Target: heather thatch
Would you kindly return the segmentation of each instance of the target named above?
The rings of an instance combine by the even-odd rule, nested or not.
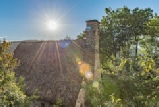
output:
[[[20,41],[13,41],[15,42],[11,42],[10,49],[9,51],[11,52],[15,52],[14,51],[18,45],[19,45]]]
[[[80,76],[77,62],[77,58],[79,58],[92,65],[94,65],[93,61],[94,59],[94,54],[86,48],[85,42],[82,40],[78,40],[74,41],[71,41],[70,45],[69,46],[64,48],[59,46],[58,41],[50,41],[28,42],[21,42],[16,48],[14,53],[14,57],[18,58],[21,62],[20,66],[16,69],[16,73],[18,77],[20,75],[25,77],[26,86],[25,90],[28,95],[32,94],[37,88],[37,93],[41,100],[47,101],[53,103],[55,103],[58,98],[62,99],[62,102],[64,106],[69,107],[74,107],[75,105],[76,100],[78,96],[78,93],[81,87],[82,77]]]

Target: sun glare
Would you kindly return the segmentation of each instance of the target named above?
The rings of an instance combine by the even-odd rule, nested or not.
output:
[[[51,20],[49,21],[48,22],[48,28],[51,30],[56,30],[57,28],[57,23],[55,21]]]

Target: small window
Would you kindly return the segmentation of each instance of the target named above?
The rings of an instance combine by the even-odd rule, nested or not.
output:
[[[41,107],[45,107],[45,103],[41,103]]]

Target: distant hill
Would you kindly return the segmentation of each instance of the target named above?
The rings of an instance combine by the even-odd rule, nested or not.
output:
[[[20,41],[13,41],[12,43],[11,41],[10,52],[14,52],[14,51],[19,44],[20,43],[22,42]]]

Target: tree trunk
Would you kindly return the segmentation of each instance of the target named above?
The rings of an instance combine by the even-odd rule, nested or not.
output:
[[[135,34],[135,41],[136,45],[135,50],[135,57],[137,57],[138,49],[138,45],[137,36]]]

